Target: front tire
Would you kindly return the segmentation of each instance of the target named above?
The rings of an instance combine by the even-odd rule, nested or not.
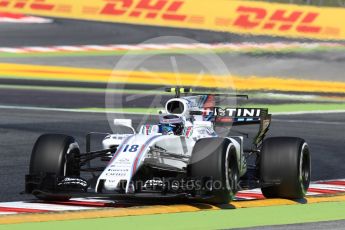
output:
[[[211,191],[208,191],[209,198],[202,200],[209,203],[218,204],[227,204],[235,197],[237,190],[237,186],[239,174],[239,169],[237,159],[236,149],[230,140],[225,138],[205,138],[198,140],[194,147],[191,158],[191,162],[188,167],[188,173],[191,178],[210,178],[212,182],[212,187]]]
[[[276,198],[299,199],[305,197],[310,183],[311,168],[310,157],[310,150],[305,140],[299,138],[289,137],[276,137],[274,138],[269,138],[264,141],[260,156],[260,172],[261,182],[264,184],[268,184],[273,183],[273,185],[261,188],[263,195],[267,198]]]
[[[29,175],[39,175],[54,174],[58,177],[64,177],[68,176],[75,177],[79,177],[80,175],[79,157],[80,153],[79,147],[73,137],[65,135],[59,134],[45,134],[40,136],[36,142],[32,151],[30,163]],[[68,200],[71,198],[67,196],[51,196],[47,195],[33,194],[40,199],[47,200]],[[46,191],[49,192],[55,192],[53,191]]]

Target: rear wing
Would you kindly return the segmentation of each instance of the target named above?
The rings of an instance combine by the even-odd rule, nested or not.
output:
[[[214,124],[217,126],[235,126],[246,125],[259,124],[259,130],[254,140],[254,146],[260,146],[268,131],[271,123],[271,114],[269,114],[268,109],[264,108],[242,108],[228,109],[214,108]]]
[[[214,108],[214,121],[216,125],[224,125],[222,126],[231,125],[242,125],[255,124],[259,124],[263,115],[268,113],[268,109],[252,108],[229,108],[225,109],[219,108],[215,107],[217,108]]]
[[[234,126],[258,124],[260,125],[259,131],[254,140],[254,143],[257,147],[260,146],[265,136],[269,129],[271,122],[271,114],[268,113],[268,109],[264,108],[228,108],[222,109],[216,105],[227,104],[216,99],[216,97],[227,98],[243,98],[248,100],[248,95],[207,92],[202,92],[198,93],[194,92],[192,88],[188,87],[180,87],[178,86],[173,88],[166,88],[165,91],[175,94],[175,98],[179,98],[186,100],[186,107],[188,107],[188,114],[192,116],[195,121],[199,120],[211,122],[216,126]],[[193,102],[188,96],[195,96],[197,98]],[[180,96],[186,96],[188,97],[182,98]],[[183,111],[185,111],[184,105],[183,107]],[[182,104],[181,101],[178,105]]]

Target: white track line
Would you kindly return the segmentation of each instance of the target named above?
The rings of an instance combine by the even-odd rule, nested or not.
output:
[[[116,202],[113,200],[109,200],[102,198],[92,197],[88,197],[86,198],[74,198],[70,200],[73,201],[88,202],[95,202],[99,203],[99,202],[103,203],[107,203],[112,204]]]
[[[240,196],[235,195],[237,196],[234,198],[234,201],[249,200],[255,200],[256,198],[244,196],[240,195]]]
[[[33,23],[38,24],[47,23],[51,23],[54,21],[51,19],[37,17],[25,16],[26,17],[19,18],[1,17],[0,18],[0,23],[23,23],[28,24]]]
[[[305,195],[310,196],[320,195],[323,193],[311,192],[307,192],[307,194]]]
[[[10,215],[19,214],[17,212],[0,212],[0,215]]]
[[[260,189],[252,189],[250,190],[244,190],[239,192],[240,195],[241,193],[242,192],[248,194],[262,194]]]
[[[96,203],[116,203],[116,201],[111,200],[107,200],[103,198],[98,199],[94,197],[89,198],[80,198],[70,199],[75,202],[73,205],[63,204],[55,204],[32,202],[29,201],[25,202],[8,202],[0,203],[0,208],[9,208],[17,209],[19,214],[21,209],[28,211],[29,209],[34,210],[41,211],[39,210],[52,211],[67,211],[82,210],[99,209],[96,207],[89,207],[88,204],[84,204],[81,202]],[[321,183],[327,183],[327,181],[321,181],[319,182],[315,182],[311,183],[310,188],[318,189],[322,191],[318,192],[308,192],[307,194],[308,196],[315,195],[327,194],[327,190],[333,190],[341,192],[345,192],[345,186],[340,185],[324,184],[318,184]],[[235,200],[255,200],[258,195],[262,194],[260,189],[255,189],[251,190],[245,190],[238,193]],[[0,215],[18,214],[14,211],[2,211]],[[345,181],[345,179],[340,179],[338,180],[329,180],[332,181]],[[80,205],[75,205],[77,201],[81,201]],[[321,192],[325,189],[325,193]],[[253,194],[253,196],[250,195]]]
[[[43,52],[41,53],[50,52],[54,52],[55,50],[55,49],[47,47],[24,47],[24,50],[30,52]]]
[[[320,189],[327,190],[332,190],[341,191],[345,192],[345,186],[330,185],[324,184],[312,184],[311,183],[310,188]]]
[[[12,48],[4,47],[0,47],[0,52],[11,53],[27,53],[27,50],[24,48]]]
[[[42,210],[55,211],[68,211],[79,210],[83,210],[96,209],[92,207],[77,206],[67,205],[56,204],[42,203],[18,202],[3,202],[5,203],[0,203],[0,208],[13,208],[32,209]]]

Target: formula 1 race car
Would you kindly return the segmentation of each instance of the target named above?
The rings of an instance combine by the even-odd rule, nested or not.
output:
[[[280,198],[297,199],[305,197],[310,181],[310,154],[308,144],[302,139],[294,137],[281,137],[265,138],[271,124],[271,117],[267,109],[247,108],[223,108],[215,106],[215,97],[224,95],[192,93],[191,89],[176,87],[168,90],[175,93],[175,97],[168,100],[165,105],[165,109],[160,111],[158,124],[143,124],[137,133],[130,119],[114,119],[114,126],[128,128],[129,132],[107,134],[102,142],[103,149],[96,151],[90,151],[90,142],[92,133],[87,135],[86,141],[87,145],[85,153],[81,153],[79,146],[73,137],[60,134],[45,134],[39,137],[32,150],[29,173],[25,179],[25,191],[43,200],[67,200],[73,197],[108,197],[114,199],[185,199],[217,204],[229,203],[239,190],[260,188],[266,198]],[[243,135],[234,135],[222,136],[217,133],[215,127],[228,126],[234,127],[255,124],[260,128],[249,148],[245,148]],[[106,165],[92,168],[90,162],[96,159],[106,161]],[[84,176],[88,172],[92,176]]]

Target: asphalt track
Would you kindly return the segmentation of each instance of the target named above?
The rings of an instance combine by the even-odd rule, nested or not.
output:
[[[72,135],[79,141],[81,146],[85,145],[84,137],[86,133],[90,131],[101,132],[111,132],[105,114],[58,112],[16,109],[2,109],[0,112],[0,131],[1,135],[0,144],[1,151],[0,174],[0,182],[1,186],[0,195],[0,201],[10,201],[31,199],[31,196],[18,194],[24,190],[24,175],[28,172],[28,168],[31,150],[34,143],[38,136],[44,133],[64,133]],[[344,113],[337,114],[321,114],[305,115],[275,116],[271,128],[270,135],[275,136],[297,136],[304,137],[310,144],[312,151],[312,163],[313,169],[312,180],[318,180],[344,178],[345,166],[341,163],[344,158],[343,151],[345,136],[345,124],[343,123]],[[141,116],[132,115],[127,117],[133,118],[136,126]]]

